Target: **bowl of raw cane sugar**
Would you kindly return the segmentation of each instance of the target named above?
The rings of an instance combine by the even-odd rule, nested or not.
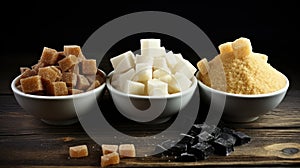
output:
[[[89,112],[91,104],[101,95],[105,87],[106,74],[101,70],[97,68],[96,59],[87,59],[82,52],[80,46],[76,45],[65,45],[63,51],[58,51],[52,48],[44,47],[40,58],[35,65],[28,67],[20,67],[20,75],[18,76],[12,81],[11,86],[15,97],[17,101],[23,109],[48,124],[55,125],[67,125],[75,123],[78,121],[78,115],[83,115]],[[79,110],[75,107],[80,107],[80,110]]]
[[[264,54],[253,52],[251,43],[248,38],[241,37],[231,42],[224,43],[218,46],[220,53],[211,60],[209,61],[205,58],[201,59],[197,64],[199,70],[196,74],[200,88],[201,99],[208,104],[215,106],[219,109],[223,110],[222,118],[227,121],[234,122],[249,122],[254,121],[264,114],[265,114],[278,106],[285,96],[289,86],[289,81],[287,77],[273,67],[268,62],[268,56]]]
[[[167,121],[187,105],[191,99],[198,85],[195,73],[197,70],[183,55],[169,51],[162,47],[160,39],[140,39],[140,54],[134,54],[131,50],[111,58],[110,61],[114,70],[108,74],[106,85],[116,107],[121,114],[131,120],[142,123],[161,123]]]

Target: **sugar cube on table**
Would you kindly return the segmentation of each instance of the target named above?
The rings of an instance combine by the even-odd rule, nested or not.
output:
[[[77,145],[79,146],[75,146],[69,147],[69,156],[72,158],[76,158],[87,157],[88,155],[88,150],[87,145]]]
[[[120,162],[120,160],[119,153],[115,152],[114,152],[104,155],[101,156],[101,164],[100,162],[101,167],[105,167],[111,165],[119,164]]]
[[[122,144],[120,145],[119,146],[119,152],[120,158],[132,157],[136,157],[136,155],[135,146],[132,144]]]
[[[104,155],[106,155],[114,152],[118,152],[118,145],[104,144],[101,145],[102,153]]]

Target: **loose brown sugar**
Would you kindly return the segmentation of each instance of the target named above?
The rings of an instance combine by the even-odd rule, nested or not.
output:
[[[215,57],[215,58],[208,62],[205,58],[199,61],[197,65],[199,72],[198,78],[206,85],[219,90],[237,94],[261,94],[273,92],[282,89],[286,84],[285,76],[273,67],[267,62],[268,58],[266,55],[258,53],[252,52],[252,47],[249,39],[245,38],[240,38],[232,42],[227,42],[223,44],[219,45],[220,54]]]

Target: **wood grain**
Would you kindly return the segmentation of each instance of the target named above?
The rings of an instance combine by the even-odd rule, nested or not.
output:
[[[99,145],[92,140],[85,132],[79,123],[67,126],[51,126],[45,124],[21,108],[17,103],[12,95],[0,95],[0,167],[28,167],[35,168],[40,167],[49,168],[58,166],[62,168],[76,167],[82,167],[86,168],[99,167],[100,163],[101,150]],[[235,151],[228,156],[222,156],[212,155],[206,160],[194,162],[174,162],[172,157],[164,158],[152,156],[127,159],[122,159],[120,164],[112,167],[180,167],[185,166],[189,167],[198,166],[220,166],[224,167],[243,166],[264,166],[268,167],[273,166],[293,166],[300,165],[300,101],[300,91],[290,91],[282,103],[276,108],[254,122],[241,124],[233,123],[222,123],[227,126],[240,130],[253,137],[250,143],[242,146],[235,147]],[[150,126],[145,130],[134,123],[129,123],[125,120],[121,119],[118,123],[119,129],[133,135],[151,135],[164,129],[171,123],[166,123],[159,126]],[[89,149],[89,156],[85,158],[73,159],[68,156],[68,148],[72,145],[86,144]]]

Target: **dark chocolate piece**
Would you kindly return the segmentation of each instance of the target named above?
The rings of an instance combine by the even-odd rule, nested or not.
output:
[[[230,142],[222,138],[217,138],[219,139],[214,140],[212,144],[215,149],[215,154],[220,155],[226,156],[230,154],[230,153],[234,151],[233,144]]]
[[[198,136],[197,134],[198,142],[209,142],[213,140],[214,138],[214,136],[205,131],[201,132]]]
[[[197,160],[202,160],[207,159],[210,155],[214,153],[214,147],[210,144],[206,142],[200,142],[196,144],[190,147],[192,148],[189,149],[189,153],[194,154],[197,158]]]
[[[251,138],[251,137],[244,133],[239,131],[235,131],[233,134],[233,135],[236,139],[236,143],[235,144],[236,146],[243,145],[250,142]]]
[[[221,138],[227,141],[228,141],[233,145],[237,144],[236,143],[236,137],[230,134],[226,133],[220,133],[220,135],[216,138]]]

